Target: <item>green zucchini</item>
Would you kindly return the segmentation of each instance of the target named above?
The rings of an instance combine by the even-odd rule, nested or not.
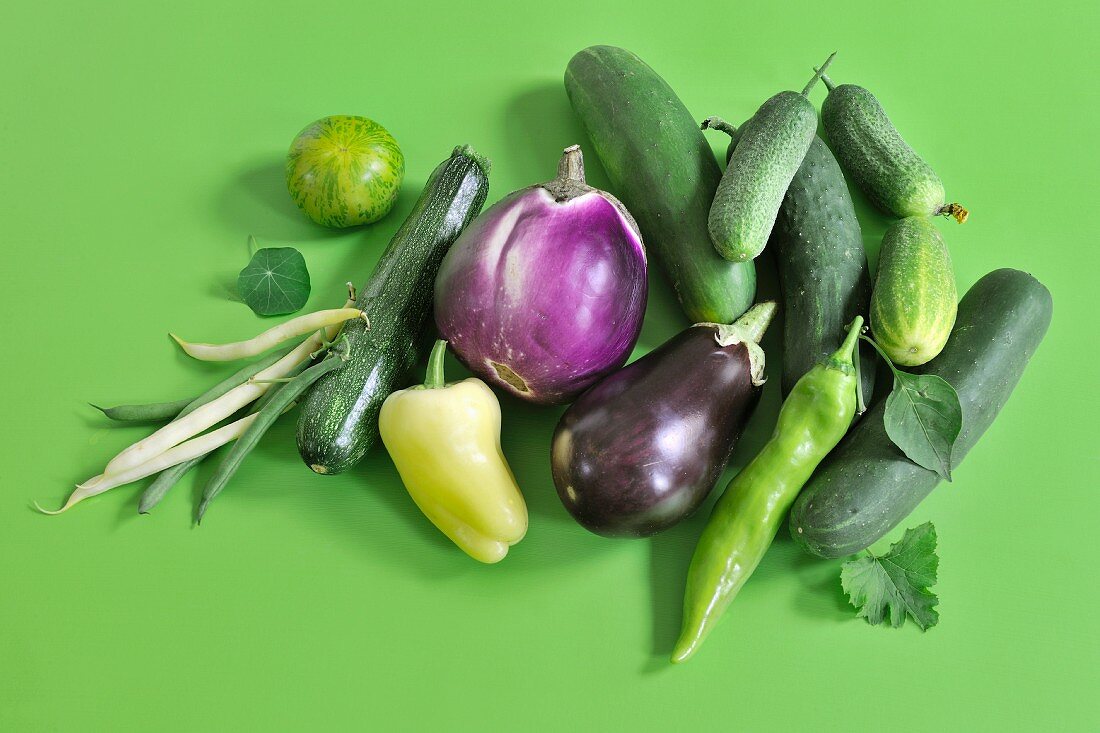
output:
[[[580,51],[570,60],[565,75],[565,87],[571,103],[611,181],[614,193],[626,206],[637,221],[647,245],[667,275],[686,314],[694,322],[733,323],[755,300],[756,274],[753,262],[731,263],[719,256],[711,243],[707,228],[708,213],[722,174],[708,144],[693,117],[666,82],[637,56],[627,50],[609,46],[593,46]]]
[[[931,167],[904,141],[873,94],[864,88],[848,84],[835,86],[827,74],[822,76],[829,91],[821,110],[822,122],[833,151],[844,169],[878,208],[897,217],[942,215],[954,217],[960,224],[968,218],[968,211],[957,203],[947,203],[943,184]]]
[[[942,237],[930,217],[915,216],[898,220],[887,229],[882,240],[879,264],[870,305],[870,325],[876,341],[896,365],[916,366],[926,363],[940,353],[949,336],[956,317],[958,298],[950,256]]]
[[[842,171],[825,143],[815,136],[783,199],[770,240],[779,279],[784,317],[781,389],[785,396],[803,374],[837,349],[842,341],[846,326],[858,315],[866,315],[872,291],[861,230]],[[861,345],[861,381],[864,394],[869,400],[873,392],[878,355],[868,343]],[[710,118],[707,125],[731,135],[726,158],[731,157],[751,119],[738,129],[719,118]]]
[[[404,385],[413,366],[423,356],[425,341],[419,337],[431,307],[434,280],[443,257],[465,226],[479,213],[487,197],[489,162],[467,146],[456,148],[450,158],[439,165],[431,175],[417,203],[380,258],[370,278],[357,297],[355,306],[365,311],[370,324],[358,319],[347,323],[342,331],[348,342],[348,360],[344,367],[321,378],[304,397],[297,425],[297,445],[302,459],[318,474],[340,473],[357,463],[378,438],[377,416],[387,395]]]
[[[764,102],[744,129],[719,185],[709,211],[708,230],[715,249],[727,260],[741,262],[753,259],[761,253],[767,243],[785,194],[815,136],[817,128],[817,112],[806,96],[832,61],[834,52],[801,92],[783,91]],[[709,119],[701,126],[706,130]]]
[[[794,504],[790,516],[790,530],[795,541],[809,552],[823,557],[840,557],[865,549],[898,525],[940,482],[939,475],[908,460],[887,436],[883,420],[884,400],[870,410],[819,467]],[[962,429],[953,447],[954,465],[958,465],[987,430],[1008,399],[1047,330],[1052,316],[1052,300],[1048,289],[1028,273],[1002,268],[982,277],[961,300],[955,329],[942,353],[917,372],[938,375],[953,385],[959,396],[963,417]]]

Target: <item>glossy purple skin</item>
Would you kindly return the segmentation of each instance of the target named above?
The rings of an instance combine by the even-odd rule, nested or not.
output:
[[[752,384],[748,351],[743,344],[722,347],[716,342],[714,327],[696,325],[685,330],[655,350],[587,390],[563,415],[554,433],[551,454],[553,479],[564,506],[582,526],[596,533],[611,536],[647,536],[674,525],[694,512],[715,486],[744,427],[758,401],[761,388]]]
[[[435,319],[441,337],[447,340],[457,357],[477,376],[525,400],[543,404],[563,404],[624,363],[639,336],[647,298],[646,257],[639,234],[617,207],[594,190],[562,202],[538,186],[515,192],[489,208],[467,227],[443,260],[435,286]],[[509,369],[518,379],[506,378]]]

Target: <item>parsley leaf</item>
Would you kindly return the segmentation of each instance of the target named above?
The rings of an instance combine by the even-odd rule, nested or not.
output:
[[[908,613],[923,631],[936,625],[939,616],[934,607],[938,604],[938,597],[928,589],[937,581],[938,558],[936,551],[937,538],[934,526],[929,522],[912,529],[907,529],[901,539],[892,545],[886,554],[876,556],[868,551],[866,555],[847,562],[842,566],[841,583],[853,606],[858,609],[858,615],[873,625],[881,623],[889,613],[891,627],[901,627]]]
[[[311,290],[309,274],[303,257],[296,249],[289,247],[277,248],[263,248],[256,251],[248,265],[240,272],[237,282],[238,295],[257,315],[266,316],[294,313],[305,305]]]

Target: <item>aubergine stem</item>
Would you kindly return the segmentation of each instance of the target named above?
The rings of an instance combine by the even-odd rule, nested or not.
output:
[[[752,383],[756,386],[761,386],[764,382],[765,353],[758,343],[768,328],[778,309],[776,301],[765,301],[754,306],[732,324],[696,324],[713,326],[715,330],[715,340],[722,347],[743,343],[748,353]]]
[[[778,307],[776,301],[764,301],[753,306],[734,323],[740,330],[743,338],[759,343],[777,313]]]
[[[594,189],[586,184],[583,157],[579,144],[566,147],[559,161],[557,176],[553,180],[541,185],[560,203],[579,196]]]
[[[586,184],[583,156],[579,145],[575,144],[564,149],[563,154],[559,162],[558,171],[558,179],[564,181],[572,181],[583,184]]]
[[[802,96],[807,97],[809,93],[817,82],[818,80],[822,79],[826,71],[831,64],[835,57],[837,52],[834,51],[821,66],[820,68],[815,69],[815,75],[807,84],[801,92]]]

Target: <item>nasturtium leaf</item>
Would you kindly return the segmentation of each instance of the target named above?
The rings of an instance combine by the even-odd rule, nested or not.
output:
[[[841,571],[841,586],[860,616],[873,625],[879,624],[889,615],[891,627],[901,627],[908,613],[923,631],[938,623],[938,613],[935,609],[939,598],[928,589],[937,581],[938,557],[935,552],[937,539],[934,526],[929,522],[912,529],[907,529],[902,538],[880,557],[870,553],[845,563]]]
[[[310,278],[304,259],[296,249],[288,247],[278,248],[263,248],[256,251],[248,265],[240,272],[237,282],[238,293],[244,302],[258,315],[265,316],[288,314],[295,312],[304,306],[310,293]]]
[[[944,479],[951,481],[952,449],[962,427],[962,410],[956,391],[948,382],[936,375],[916,375],[894,370],[894,388],[886,400],[884,418],[885,428],[889,437],[905,454],[910,460],[927,469],[935,471]]]

